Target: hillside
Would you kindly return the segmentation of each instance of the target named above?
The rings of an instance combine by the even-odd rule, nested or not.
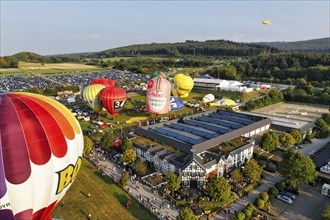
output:
[[[322,38],[318,39],[308,40],[303,41],[287,42],[258,42],[257,44],[263,45],[267,45],[269,46],[278,48],[280,50],[290,52],[313,52],[326,53],[330,53],[330,38]]]
[[[263,54],[275,53],[279,51],[278,49],[269,46],[245,43],[234,42],[225,40],[210,40],[208,41],[189,41],[177,43],[154,43],[148,44],[134,45],[123,47],[106,50],[101,52],[90,55],[90,57],[97,58],[115,57],[136,56],[154,56],[175,57],[191,55],[192,56],[253,56]]]

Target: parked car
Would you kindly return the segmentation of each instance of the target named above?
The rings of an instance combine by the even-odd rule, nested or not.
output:
[[[288,192],[293,193],[295,195],[299,195],[300,193],[300,189],[296,187],[297,188],[291,187],[285,187],[285,189],[284,190]]]
[[[279,194],[279,196],[278,194],[276,198],[286,203],[291,204],[293,203],[293,200],[283,195]]]
[[[281,193],[281,194],[293,200],[297,199],[295,198],[297,197],[293,194],[289,192],[285,192]]]

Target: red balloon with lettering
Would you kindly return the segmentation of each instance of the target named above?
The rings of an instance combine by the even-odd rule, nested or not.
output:
[[[126,92],[124,89],[117,87],[107,87],[103,89],[102,89],[99,95],[99,97],[103,105],[110,114],[115,115],[121,110],[125,103],[128,97]]]

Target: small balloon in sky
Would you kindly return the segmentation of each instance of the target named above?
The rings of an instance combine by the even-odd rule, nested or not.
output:
[[[261,24],[267,25],[271,24],[271,21],[267,20],[265,20],[261,22],[263,23]]]

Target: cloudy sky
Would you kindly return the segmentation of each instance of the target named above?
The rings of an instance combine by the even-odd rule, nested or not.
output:
[[[197,1],[177,1],[173,0],[163,1],[106,1],[80,1],[76,0],[68,1],[52,0],[43,1],[37,0],[31,1],[1,0],[1,27],[0,52],[1,56],[8,55],[23,51],[30,51],[44,55],[98,51],[135,44],[148,43],[182,42],[186,40],[201,40],[222,39],[243,42],[278,41],[295,41],[330,37],[330,0],[314,1],[286,1],[282,0],[272,1]],[[262,20],[271,20],[271,25],[263,25]]]

